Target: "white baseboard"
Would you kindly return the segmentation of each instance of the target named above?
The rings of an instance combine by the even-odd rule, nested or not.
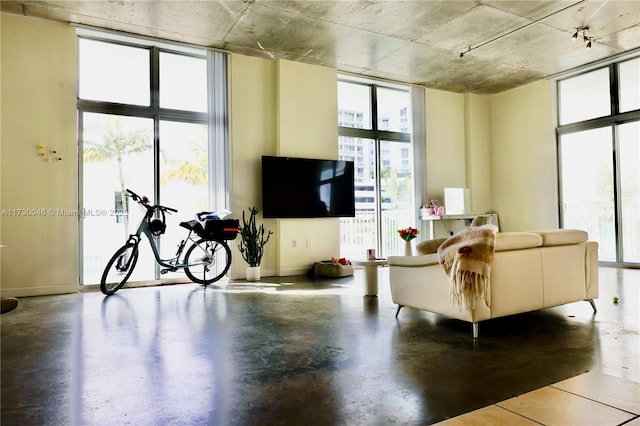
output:
[[[305,268],[299,268],[281,269],[279,272],[278,276],[289,276],[306,275],[309,271],[311,267],[307,267]]]
[[[27,287],[5,288],[0,289],[0,297],[27,297],[48,295],[61,294],[75,293],[79,291],[79,286],[75,284],[71,285],[42,286],[32,287]]]
[[[261,268],[261,277],[268,277],[305,275],[310,271],[311,266],[303,268],[293,268],[277,270],[275,269],[269,269]],[[230,279],[235,280],[242,280],[246,278],[246,276],[243,269],[242,274],[234,274],[230,276]]]

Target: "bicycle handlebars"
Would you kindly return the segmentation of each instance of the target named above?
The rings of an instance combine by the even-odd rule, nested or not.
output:
[[[178,210],[169,207],[158,205],[151,205],[153,206],[148,205],[149,201],[146,196],[140,196],[129,189],[126,189],[126,191],[131,198],[135,201],[142,205],[149,210],[157,210],[171,212],[178,212]]]

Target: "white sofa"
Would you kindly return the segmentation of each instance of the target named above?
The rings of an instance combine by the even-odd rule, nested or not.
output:
[[[489,305],[483,300],[476,300],[474,309],[461,311],[450,303],[449,297],[450,283],[435,253],[413,256],[389,256],[388,261],[390,269],[390,285],[393,302],[399,305],[395,317],[404,306],[431,312],[473,323],[473,339],[478,338],[478,322],[494,318],[537,310],[583,300],[589,301],[595,313],[596,307],[593,299],[598,298],[598,243],[588,240],[587,232],[579,230],[560,229],[538,231],[498,233],[495,242],[495,254],[490,274]]]

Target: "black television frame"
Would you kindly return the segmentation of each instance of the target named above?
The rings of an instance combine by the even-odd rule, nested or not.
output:
[[[262,212],[264,218],[293,219],[355,217],[355,168],[354,161],[262,155]]]

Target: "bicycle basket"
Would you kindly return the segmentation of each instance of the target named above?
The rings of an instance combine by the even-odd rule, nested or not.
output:
[[[216,240],[234,240],[237,236],[239,225],[239,219],[207,219],[202,222],[202,230],[196,230],[199,236],[205,239]]]

